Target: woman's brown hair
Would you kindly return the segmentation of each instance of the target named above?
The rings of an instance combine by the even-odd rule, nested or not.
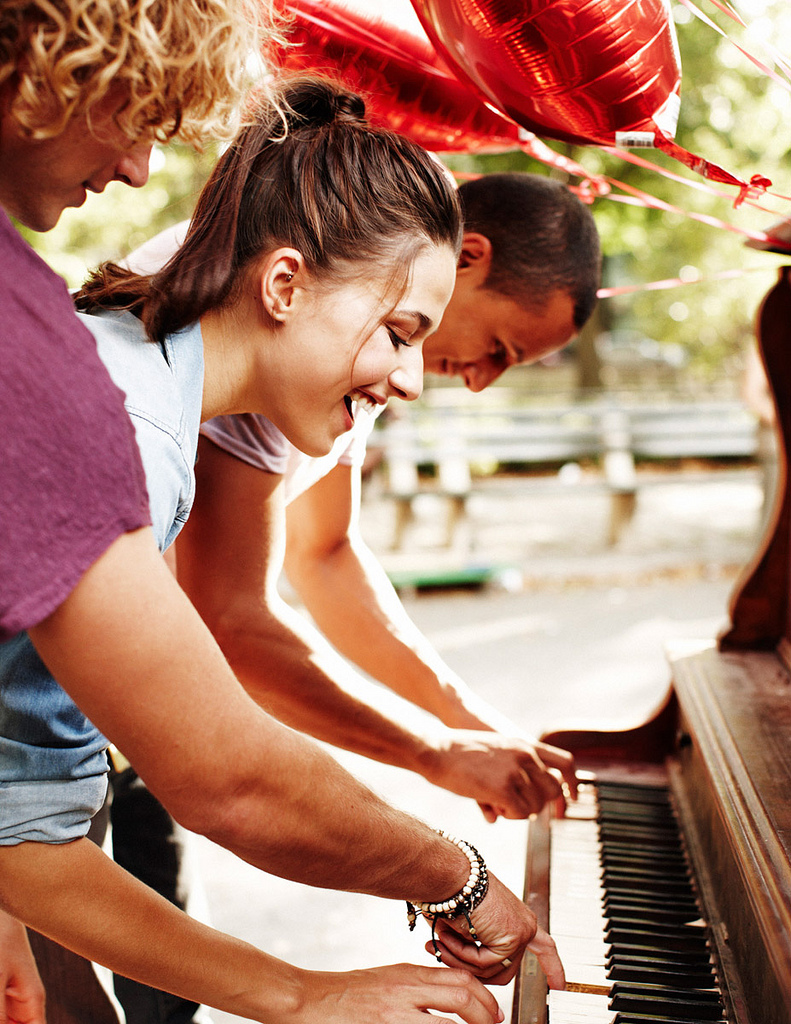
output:
[[[301,77],[284,81],[246,127],[219,161],[202,192],[183,245],[166,266],[152,277],[141,277],[110,263],[99,268],[77,296],[78,308],[130,308],[141,318],[151,339],[160,340],[228,301],[245,270],[257,257],[282,245],[298,249],[311,273],[339,273],[345,264],[358,265],[362,261],[394,262],[405,278],[417,250],[428,242],[448,245],[458,253],[463,229],[456,192],[441,166],[419,146],[389,130],[371,126],[365,119],[364,100],[328,78]]]

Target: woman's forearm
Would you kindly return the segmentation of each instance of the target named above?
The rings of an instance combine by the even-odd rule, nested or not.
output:
[[[259,1021],[287,1020],[300,999],[300,971],[244,942],[195,921],[118,866],[88,839],[60,845],[31,843],[0,847],[0,901],[7,911],[41,933],[121,975],[207,1005]]]
[[[503,1018],[492,995],[466,972],[403,965],[342,973],[300,970],[247,944],[195,921],[116,865],[89,839],[58,845],[31,843],[0,847],[0,906],[26,923],[83,956],[137,981],[222,1011],[268,1024],[380,1024],[384,1020],[420,1020],[426,1008],[442,1011],[457,1010],[468,1024],[495,1024]],[[31,983],[21,991],[18,976],[11,976],[17,998],[5,1006],[10,1019],[44,1024],[43,993]],[[0,910],[0,945],[6,966],[30,953],[22,926]]]

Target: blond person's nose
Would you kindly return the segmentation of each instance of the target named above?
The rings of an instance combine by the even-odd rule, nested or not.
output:
[[[152,144],[138,145],[123,155],[116,165],[114,179],[121,181],[132,187],[139,188],[146,184],[149,176],[149,167]]]

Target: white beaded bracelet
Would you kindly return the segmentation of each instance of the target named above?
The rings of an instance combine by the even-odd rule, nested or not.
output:
[[[439,834],[460,848],[470,860],[470,874],[467,881],[460,891],[447,900],[436,903],[413,901],[407,901],[407,912],[410,931],[414,929],[418,912],[432,920],[432,938],[437,959],[441,961],[441,956],[435,935],[435,926],[437,917],[452,918],[463,915],[466,919],[473,939],[477,941],[477,935],[471,919],[471,912],[483,899],[488,889],[488,874],[483,858],[472,844],[439,831]]]

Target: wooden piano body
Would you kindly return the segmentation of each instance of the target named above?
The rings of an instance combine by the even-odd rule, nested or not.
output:
[[[721,995],[723,1020],[731,1024],[791,1024],[791,601],[791,499],[786,484],[791,438],[791,267],[781,269],[778,281],[764,299],[758,317],[759,342],[777,413],[780,471],[775,507],[759,552],[733,593],[729,628],[719,638],[695,649],[669,648],[672,684],[665,704],[652,721],[620,733],[554,732],[543,739],[575,751],[579,764],[603,779],[638,777],[651,763],[666,776],[704,917]],[[548,882],[554,831],[546,811],[530,827],[524,898],[549,930],[552,893]],[[547,1010],[547,989],[533,956],[525,959],[515,989],[512,1024],[556,1024],[561,1015]],[[661,1020],[649,1010],[618,1015],[608,1004],[605,1016],[570,1016],[561,1020],[622,1021]]]

